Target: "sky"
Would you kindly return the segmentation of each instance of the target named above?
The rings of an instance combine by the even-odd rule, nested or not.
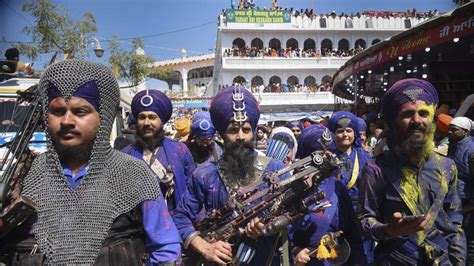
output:
[[[179,58],[181,49],[185,49],[189,55],[212,53],[216,41],[217,25],[217,18],[222,9],[229,8],[231,0],[50,0],[54,3],[67,8],[70,16],[76,20],[80,19],[85,12],[90,11],[95,17],[98,30],[95,36],[106,51],[101,59],[95,58],[92,46],[89,50],[89,60],[108,64],[108,40],[114,35],[121,39],[122,49],[131,50],[130,42],[133,37],[144,37],[145,53],[157,60]],[[442,13],[456,8],[452,0],[279,0],[279,6],[303,9],[315,7],[316,13],[327,13],[332,11],[350,13],[376,10],[381,11],[403,11],[414,8],[418,11],[422,12],[436,9]],[[25,0],[0,0],[0,52],[2,59],[5,50],[20,41],[26,42],[32,39],[21,31],[26,26],[33,26],[35,22],[29,15],[20,9]],[[52,55],[43,55],[34,65],[40,69],[50,59]],[[253,0],[260,7],[270,7],[272,0]],[[28,58],[21,58],[26,62],[30,62]],[[1,41],[4,37],[8,42]]]

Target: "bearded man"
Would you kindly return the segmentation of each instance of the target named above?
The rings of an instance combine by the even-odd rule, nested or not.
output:
[[[222,155],[223,149],[220,143],[216,142],[214,138],[216,131],[214,126],[211,120],[210,113],[206,111],[202,111],[195,114],[191,126],[191,133],[186,144],[191,153],[193,157],[194,162],[198,165],[207,162],[217,161]]]
[[[164,136],[164,126],[171,117],[173,108],[170,100],[163,92],[156,90],[147,90],[139,91],[134,97],[131,104],[133,116],[136,122],[136,143],[130,145],[122,150],[124,152],[137,158],[145,161],[159,178],[161,189],[165,197],[169,211],[172,212],[176,207],[177,203],[184,194],[187,182],[195,166],[192,156],[185,144],[178,141],[174,141],[169,138]]]
[[[466,241],[464,232],[461,226],[463,218],[461,201],[458,191],[456,165],[451,159],[443,157],[434,152],[433,138],[435,129],[434,118],[438,97],[437,91],[431,83],[418,79],[405,79],[397,82],[386,92],[382,104],[382,112],[388,126],[387,142],[390,150],[386,151],[367,163],[360,181],[360,206],[359,219],[365,234],[378,242],[375,251],[375,265],[464,265],[466,257]]]
[[[263,173],[275,171],[284,167],[282,162],[262,156],[257,156],[257,152],[254,148],[254,135],[260,115],[257,101],[249,91],[242,87],[227,87],[219,92],[212,101],[210,109],[212,122],[224,141],[224,153],[219,161],[202,164],[195,171],[189,183],[187,191],[173,214],[173,218],[184,241],[184,248],[196,251],[207,261],[222,264],[230,263],[234,257],[239,258],[245,257],[242,253],[236,254],[239,244],[232,246],[223,240],[211,243],[202,238],[194,226],[194,222],[198,221],[198,215],[203,209],[207,211],[221,209],[229,197],[235,194],[240,187],[247,185],[262,178]],[[273,237],[262,237],[263,224],[256,217],[247,226],[244,234],[248,237],[256,240],[255,247],[255,255],[249,263],[251,265],[267,265],[272,261],[278,264],[278,259],[274,259],[277,240]],[[251,250],[249,246],[243,245],[241,250]],[[266,188],[265,184],[259,188]]]
[[[50,66],[42,76],[39,86],[46,130],[48,150],[36,158],[24,180],[22,194],[37,204],[37,214],[11,233],[7,239],[2,239],[2,252],[9,254],[6,265],[40,265],[44,264],[67,265],[87,264],[102,265],[143,265],[143,255],[149,254],[147,263],[154,264],[177,261],[180,255],[180,239],[160,192],[158,182],[155,176],[143,162],[113,149],[110,144],[109,137],[119,104],[120,96],[118,84],[111,70],[100,64],[76,60],[68,60]]]

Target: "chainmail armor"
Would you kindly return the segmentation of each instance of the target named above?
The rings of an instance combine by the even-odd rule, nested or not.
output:
[[[157,199],[159,195],[158,180],[145,163],[111,148],[109,137],[119,103],[119,87],[112,73],[105,65],[77,60],[67,60],[51,66],[44,73],[39,83],[44,109],[44,120],[47,128],[47,109],[49,105],[46,92],[49,85],[54,83],[66,100],[70,99],[75,90],[86,82],[94,80],[100,92],[100,124],[97,136],[94,142],[89,163],[89,169],[77,189],[71,191],[63,174],[63,170],[49,134],[46,130],[47,144],[47,151],[37,157],[24,181],[23,194],[33,200],[37,205],[38,220],[32,229],[41,252],[46,256],[47,263],[62,264],[93,264],[113,222],[119,215],[129,212],[141,202],[148,199]]]

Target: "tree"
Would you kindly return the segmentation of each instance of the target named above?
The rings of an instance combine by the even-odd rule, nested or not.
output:
[[[123,80],[128,83],[129,87],[137,86],[145,80],[149,73],[148,69],[150,64],[152,64],[155,60],[151,57],[143,54],[137,53],[144,45],[144,41],[138,38],[132,40],[132,51],[125,51],[119,47],[119,41],[116,36],[113,36],[109,43],[109,48],[111,55],[109,58],[109,62],[112,66],[112,68],[117,76],[117,78]]]
[[[30,14],[36,20],[36,25],[31,27],[26,27],[22,30],[32,37],[32,44],[22,43],[17,46],[21,53],[33,60],[37,59],[40,54],[55,52],[59,54],[68,53],[72,53],[81,58],[87,56],[87,42],[90,38],[97,30],[94,14],[86,11],[81,20],[76,21],[72,20],[67,13],[67,9],[58,5],[54,4],[49,0],[30,0],[22,5],[22,10]]]

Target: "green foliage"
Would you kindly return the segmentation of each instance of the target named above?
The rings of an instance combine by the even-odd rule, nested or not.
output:
[[[77,57],[81,58],[87,56],[86,48],[87,42],[97,29],[95,19],[92,13],[86,12],[80,21],[73,21],[67,13],[67,9],[53,3],[49,0],[30,0],[23,4],[23,10],[31,15],[36,20],[36,25],[31,27],[26,27],[22,30],[32,37],[32,44],[22,43],[17,46],[21,53],[33,60],[37,59],[40,54],[49,53],[58,51],[59,53],[74,52]]]
[[[174,71],[172,67],[160,67],[154,68],[154,67],[150,69],[150,72],[149,76],[156,79],[166,81],[169,79],[170,74]]]
[[[139,39],[134,39],[132,42],[132,51],[126,51],[120,48],[118,40],[115,35],[109,42],[109,48],[111,56],[109,58],[109,63],[111,64],[114,71],[118,76],[118,78],[127,82],[131,86],[135,86],[139,84],[145,80],[149,73],[149,65],[155,61],[152,57],[144,55],[140,55],[136,54],[135,50],[144,46],[143,40]]]

